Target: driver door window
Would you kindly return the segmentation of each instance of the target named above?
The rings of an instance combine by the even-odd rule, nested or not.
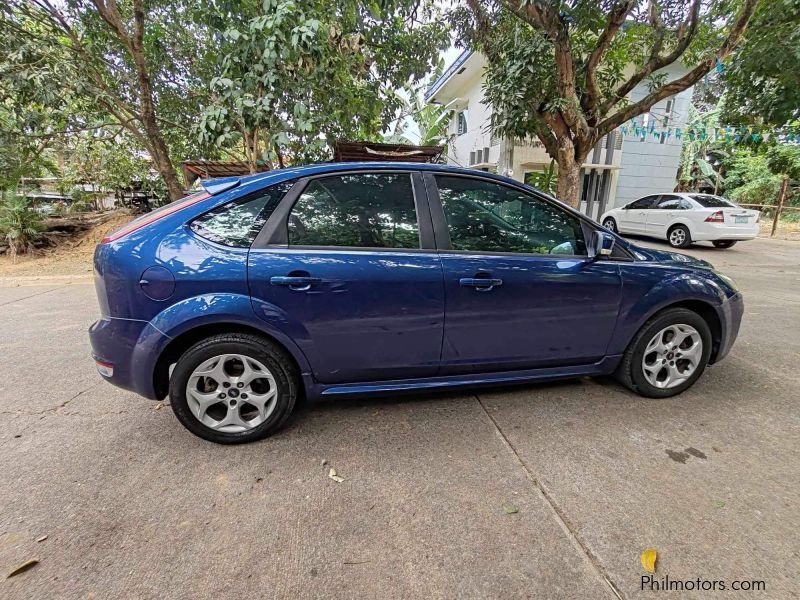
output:
[[[436,176],[436,181],[449,232],[451,248],[455,250],[474,252],[574,255],[586,256],[586,244],[579,219],[565,211],[535,196],[516,189],[485,180],[462,177]]]

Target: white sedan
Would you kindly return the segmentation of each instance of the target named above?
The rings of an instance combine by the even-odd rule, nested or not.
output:
[[[613,232],[648,236],[667,240],[672,247],[685,248],[698,241],[710,241],[717,248],[729,248],[737,242],[755,238],[759,231],[760,212],[742,208],[730,201],[715,195],[695,193],[667,193],[646,196],[625,206],[609,210],[602,215],[600,221],[602,225]]]

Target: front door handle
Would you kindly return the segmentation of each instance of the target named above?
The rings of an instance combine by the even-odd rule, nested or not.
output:
[[[289,287],[290,289],[298,291],[305,291],[311,288],[311,286],[322,282],[321,278],[305,276],[275,276],[270,278],[270,282],[272,285]]]
[[[502,279],[496,278],[461,278],[458,283],[464,287],[471,287],[478,291],[484,292],[485,291],[490,291],[503,283]]]

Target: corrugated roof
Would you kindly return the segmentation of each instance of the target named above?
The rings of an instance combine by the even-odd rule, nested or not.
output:
[[[334,162],[370,162],[383,161],[429,163],[437,161],[444,150],[443,146],[420,146],[366,142],[336,142],[334,149]]]

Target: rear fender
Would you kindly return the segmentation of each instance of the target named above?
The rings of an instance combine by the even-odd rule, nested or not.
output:
[[[289,336],[270,323],[257,318],[254,313],[250,297],[242,294],[220,293],[213,293],[187,298],[167,308],[150,321],[150,326],[162,334],[157,343],[148,340],[153,368],[159,356],[170,341],[191,330],[204,325],[215,324],[234,324],[254,328],[273,338],[289,352],[298,364],[304,376],[310,373],[310,365],[305,355]]]

